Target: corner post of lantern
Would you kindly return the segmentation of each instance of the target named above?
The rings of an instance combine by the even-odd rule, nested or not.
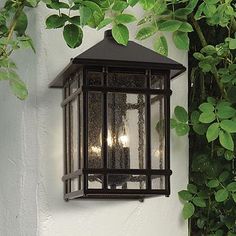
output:
[[[146,102],[145,100],[146,108],[146,167],[148,170],[151,170],[152,169],[151,162],[151,103],[150,88],[151,72],[150,70],[146,70],[146,88],[148,92],[146,94]],[[150,171],[149,172],[149,173],[147,176],[147,188],[150,192],[151,190],[151,176],[152,178]]]
[[[165,169],[168,170],[169,173],[165,177],[166,192],[166,196],[169,197],[171,192],[170,187],[170,177],[172,173],[171,169],[170,168],[170,97],[172,93],[172,91],[170,87],[170,72],[167,71],[165,76],[165,78],[166,76],[164,85],[167,91],[167,94],[165,95],[164,102],[164,107],[165,111],[164,112],[166,117],[165,120],[165,147],[166,145],[165,152]]]
[[[82,130],[83,136],[82,134],[83,140],[83,168],[85,171],[88,167],[88,126],[88,96],[87,77],[87,69],[84,65],[82,68],[82,83],[83,99],[83,103],[82,101],[83,107],[82,109],[83,113],[83,132]],[[83,171],[83,189],[85,192],[88,188],[88,173]]]
[[[103,164],[103,168],[105,171],[103,177],[103,189],[107,190],[108,183],[107,178],[108,178],[107,173],[107,167],[108,151],[107,153],[108,148],[108,144],[107,140],[108,136],[107,115],[108,104],[107,101],[107,91],[104,90],[102,94],[102,142]],[[108,69],[105,65],[102,69],[102,75],[103,73],[102,82],[102,86],[106,88],[107,86]]]
[[[50,85],[51,88],[63,88],[63,100],[61,104],[63,109],[64,145],[64,174],[62,178],[64,187],[64,200],[93,198],[120,199],[140,199],[159,195],[170,196],[170,177],[171,173],[170,166],[170,79],[175,77],[185,71],[185,67],[181,64],[129,40],[127,47],[117,44],[112,37],[111,31],[107,31],[103,40],[91,48],[71,60],[70,64],[62,71]],[[71,78],[80,80],[79,86],[71,92]],[[72,102],[77,98],[77,118],[72,109]],[[155,127],[158,122],[162,122],[160,130]],[[74,165],[76,160],[78,165]]]

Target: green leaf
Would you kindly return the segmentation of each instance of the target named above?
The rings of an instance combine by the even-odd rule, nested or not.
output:
[[[165,37],[166,36],[161,36],[157,38],[154,43],[154,50],[158,53],[162,55],[167,56],[168,54],[168,46],[167,41]]]
[[[28,2],[32,7],[36,7],[39,1],[37,0],[27,0],[27,4]]]
[[[204,124],[195,124],[193,125],[193,129],[197,134],[202,135],[204,135],[205,134],[207,130],[207,126]]]
[[[94,12],[97,12],[102,13],[102,11],[99,5],[96,3],[92,1],[83,1],[82,3],[89,8]]]
[[[197,225],[199,229],[203,229],[205,224],[205,220],[200,218],[197,220]]]
[[[54,1],[49,5],[46,5],[50,8],[55,9],[57,10],[62,9],[68,9],[71,7],[69,5],[63,2],[55,1]]]
[[[168,20],[166,21],[165,21],[159,25],[158,29],[161,31],[163,31],[174,32],[178,30],[183,23],[181,21],[175,20]]]
[[[128,43],[129,37],[129,33],[128,29],[125,25],[121,24],[117,24],[119,25],[115,25],[112,29],[112,35],[113,37],[118,43],[126,46]]]
[[[220,131],[219,134],[219,140],[221,145],[225,148],[231,151],[235,150],[234,149],[234,144],[231,134],[225,131]]]
[[[193,31],[193,27],[191,26],[192,25],[187,22],[183,22],[178,29],[179,31],[184,32],[192,32]]]
[[[15,96],[22,100],[25,100],[27,98],[28,94],[28,93],[25,83],[21,80],[20,80],[18,76],[11,76],[10,74],[10,81],[9,79],[10,87]]]
[[[229,99],[232,103],[236,103],[236,86],[234,86],[230,87],[227,91],[227,95]]]
[[[212,69],[212,65],[205,61],[200,61],[199,64],[200,69],[201,68],[204,73],[210,72]]]
[[[92,12],[90,8],[85,6],[81,6],[79,12],[80,10],[80,22],[81,26],[82,26],[86,25],[92,15]]]
[[[104,18],[104,16],[105,16],[103,12],[93,11],[92,15],[89,20],[88,19],[87,25],[92,28],[97,28],[100,23]]]
[[[200,60],[204,60],[204,58],[205,58],[203,54],[198,52],[194,52],[196,53],[193,53],[194,58],[195,58],[200,61]]]
[[[212,142],[214,140],[218,138],[220,129],[219,128],[219,123],[214,123],[212,124],[208,127],[206,135],[208,142]]]
[[[145,27],[139,30],[136,36],[136,39],[140,40],[144,40],[144,39],[148,38],[156,33],[156,27],[152,26],[149,26]]]
[[[231,151],[227,150],[224,154],[225,159],[229,161],[230,161],[234,159],[234,153]]]
[[[155,4],[155,0],[140,0],[139,2],[142,6],[144,10],[149,10],[153,8]]]
[[[182,136],[186,135],[189,131],[190,129],[188,124],[180,123],[178,123],[175,129],[176,129],[176,133],[178,136]]]
[[[236,193],[233,193],[232,196],[233,199],[236,204]]]
[[[202,103],[199,107],[199,109],[203,112],[213,112],[214,110],[214,106],[210,103]]]
[[[80,16],[76,16],[68,18],[68,21],[71,23],[79,26],[80,24]]]
[[[186,110],[185,109],[185,108],[178,106],[176,106],[174,110],[175,117],[181,122],[186,123],[188,120],[188,114]]]
[[[217,114],[219,118],[223,119],[227,119],[231,118],[235,115],[236,111],[235,109],[229,106],[224,105],[226,106],[224,106],[223,104],[217,107],[217,110],[218,108]]]
[[[227,185],[227,190],[231,192],[236,192],[236,182],[233,182]]]
[[[32,40],[30,37],[25,35],[25,36],[18,37],[18,41],[20,48],[31,48],[34,52],[35,53],[36,53]]]
[[[129,6],[129,4],[124,1],[116,1],[113,6],[112,9],[114,11],[116,11],[121,12]]]
[[[200,113],[197,111],[193,111],[191,114],[191,118],[190,116],[191,122],[193,124],[198,124],[199,122]]]
[[[200,115],[199,120],[200,122],[205,123],[209,123],[213,122],[216,118],[216,117],[214,112],[204,112]]]
[[[178,192],[179,197],[181,200],[188,201],[192,199],[193,197],[193,196],[190,192],[186,190],[181,190],[183,191]]]
[[[81,45],[83,37],[83,32],[79,26],[73,24],[69,24],[64,27],[63,34],[65,40],[67,44],[70,48],[75,48]]]
[[[206,207],[206,203],[205,200],[199,197],[195,197],[193,200],[194,205],[195,205],[202,208]]]
[[[193,184],[188,184],[187,186],[187,190],[191,193],[196,194],[197,192],[197,186]]]
[[[201,49],[201,53],[205,53],[209,55],[213,55],[217,53],[216,48],[215,47],[211,45],[208,45],[206,46]]]
[[[182,18],[186,18],[192,11],[192,9],[185,7],[187,8],[180,8],[174,11],[176,12],[174,12],[175,16],[177,16]]]
[[[236,122],[231,120],[223,120],[222,122],[221,120],[220,126],[222,129],[230,133],[235,133],[236,131]]]
[[[216,179],[212,180],[210,180],[207,184],[208,187],[211,188],[215,188],[219,186],[220,182]]]
[[[229,194],[229,192],[225,189],[222,189],[218,190],[215,194],[215,200],[218,202],[223,202],[228,198]]]
[[[8,71],[2,70],[0,70],[0,81],[3,80],[9,80],[9,75]]]
[[[129,0],[127,1],[129,5],[133,7],[134,6],[140,1],[138,0]]]
[[[229,44],[229,48],[232,50],[236,49],[236,39],[230,39]]]
[[[67,21],[66,17],[64,17],[56,15],[52,15],[50,16],[46,19],[46,23],[47,29],[53,29],[63,27],[66,21]]]
[[[219,177],[219,181],[222,182],[226,181],[229,177],[230,175],[231,174],[227,171],[225,171],[221,173]]]
[[[185,203],[182,213],[185,220],[191,218],[195,211],[195,208],[193,204],[189,202],[187,203]]]
[[[50,5],[52,1],[50,0],[42,0],[43,3],[48,4]]]
[[[176,127],[178,123],[175,119],[170,119],[170,127],[171,129],[176,128]],[[1,73],[0,75],[0,80],[1,78]]]
[[[134,16],[130,14],[123,14],[119,15],[115,17],[115,21],[119,24],[120,23],[126,24],[124,23],[130,23],[136,21],[136,20],[135,16]]]
[[[99,29],[97,30],[99,30],[105,27],[111,23],[112,23],[113,20],[111,18],[107,18],[102,21],[100,23],[97,28]]]
[[[182,32],[176,31],[178,32],[174,32],[173,35],[173,40],[177,48],[184,50],[188,50],[189,48],[189,38],[187,33],[186,32]]]
[[[217,104],[216,103],[216,99],[212,97],[207,97],[207,102],[212,104],[213,105]]]
[[[167,9],[167,2],[164,0],[157,0],[153,8],[152,7],[152,11],[155,13],[153,14],[160,15],[166,11]]]
[[[27,15],[22,11],[18,19],[14,30],[16,31],[19,36],[24,35],[25,32],[27,28],[28,24],[28,22]]]

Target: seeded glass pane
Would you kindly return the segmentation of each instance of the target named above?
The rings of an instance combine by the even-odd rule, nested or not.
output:
[[[78,88],[79,87],[79,83],[78,78],[76,78],[71,82],[70,87],[70,95],[74,93]]]
[[[164,164],[165,156],[165,131],[164,102],[164,97],[159,95],[152,95],[151,98],[151,149],[152,165],[152,169],[164,169],[165,163]]]
[[[70,126],[69,111],[70,106],[68,103],[65,107],[65,158],[64,156],[65,160],[66,169],[65,174],[67,174],[71,172],[71,164],[70,145]],[[70,180],[67,180],[66,183],[66,191],[67,193],[70,192],[71,187],[70,182]]]
[[[103,75],[101,72],[97,72],[89,71],[87,75],[87,82],[89,86],[100,86],[102,85],[102,81]]]
[[[84,130],[82,129],[83,119],[83,96],[81,95],[79,95],[79,134],[80,138],[79,147],[80,151],[79,152],[79,168],[82,169],[84,165],[83,152],[83,134]]]
[[[70,103],[71,114],[70,112],[71,124],[70,122],[71,128],[71,166],[71,170],[72,172],[78,170],[79,159],[78,154],[78,144],[79,140],[78,129],[79,131],[78,124],[78,98],[77,98]]]
[[[89,174],[88,177],[88,188],[91,189],[102,189],[103,183],[103,175],[95,174]]]
[[[117,73],[109,73],[108,76],[108,86],[115,87],[135,88],[145,88],[145,75],[139,74],[135,74]]]
[[[71,192],[76,191],[78,191],[79,187],[79,182],[78,178],[74,178],[76,179],[72,179],[71,182]]]
[[[146,176],[144,175],[129,175],[125,174],[121,175],[115,174],[111,174],[109,175],[108,176],[108,188],[111,189],[146,189]]]
[[[157,175],[153,175],[151,178],[151,182],[152,180],[151,185],[153,190],[164,190],[165,188],[165,176]]]
[[[151,83],[150,81],[151,87],[151,89],[164,89],[164,82],[165,76],[163,75],[152,75],[151,78]]]
[[[131,94],[115,93],[108,93],[108,137],[107,141],[108,145],[108,167],[118,169],[145,169],[145,99],[144,95]]]
[[[88,97],[88,167],[91,168],[101,168],[103,163],[101,151],[102,149],[101,135],[102,129],[102,94],[97,92],[89,92]]]

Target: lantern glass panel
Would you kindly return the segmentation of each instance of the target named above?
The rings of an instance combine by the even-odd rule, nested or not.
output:
[[[103,185],[103,175],[97,174],[89,174],[88,177],[88,188],[91,189],[102,189]]]
[[[90,86],[101,86],[102,84],[102,77],[103,79],[102,75],[104,75],[100,72],[94,71],[88,71],[87,78],[87,84]]]
[[[116,87],[133,88],[145,88],[146,81],[145,79],[145,75],[143,74],[138,74],[120,73],[109,73],[108,76],[108,86],[112,87]]]
[[[161,95],[152,95],[151,98],[151,147],[152,165],[152,169],[164,169],[165,167],[165,126],[164,105],[164,97]]]
[[[102,150],[102,117],[103,119],[102,112],[102,93],[96,92],[89,92],[88,95],[88,168],[101,168],[103,167]]]
[[[70,84],[70,95],[74,93],[79,87],[79,80],[75,77],[71,83]]]
[[[151,178],[152,182],[151,180],[151,184],[152,190],[164,190],[165,188],[165,176],[161,175],[153,175]]]
[[[142,94],[111,93],[108,93],[108,136],[107,140],[108,146],[108,168],[115,169],[145,169],[145,96]]]
[[[71,145],[70,143],[71,149],[71,170],[72,172],[78,170],[79,168],[79,149],[78,145],[80,136],[79,135],[78,115],[78,97],[76,97],[70,104],[70,109],[71,109],[70,113],[70,117],[71,121],[70,120],[71,130],[71,140],[70,138]]]
[[[124,175],[118,174],[112,174],[108,175],[108,189],[146,189],[146,176],[144,175],[132,175],[122,174]]]
[[[65,107],[65,139],[66,137],[65,144],[65,150],[66,148],[65,152],[66,156],[65,154],[66,161],[65,159],[66,169],[66,174],[70,173],[71,171],[71,166],[70,162],[71,163],[70,159],[71,155],[70,142],[70,117],[69,113],[70,111],[69,107],[70,109],[70,104],[67,104]]]
[[[71,192],[76,191],[78,191],[79,187],[79,179],[77,178],[75,178],[71,180]]]
[[[151,78],[150,85],[151,89],[164,89],[165,76],[160,74],[156,74],[155,76],[155,74],[151,76]]]

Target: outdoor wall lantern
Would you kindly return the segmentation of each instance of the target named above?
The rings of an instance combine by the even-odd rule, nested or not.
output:
[[[130,41],[127,46],[118,45],[112,37],[111,31],[106,31],[104,39],[94,46],[73,59],[70,63],[57,77],[50,85],[51,88],[63,88],[63,100],[62,105],[64,116],[64,175],[62,179],[64,183],[64,196],[65,200],[80,198],[111,198],[138,199],[158,195],[170,195],[170,140],[170,79],[186,71],[184,66],[134,42]]]

